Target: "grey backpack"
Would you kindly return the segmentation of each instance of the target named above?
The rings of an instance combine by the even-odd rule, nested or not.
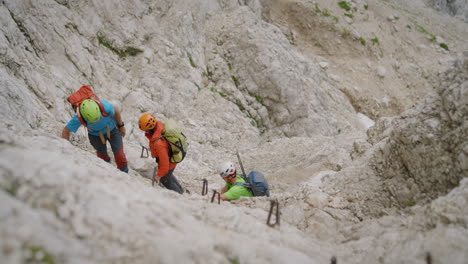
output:
[[[239,183],[241,182],[234,183],[234,185],[242,186],[248,188],[253,194],[253,196],[265,196],[269,197],[269,186],[264,175],[260,172],[256,171],[252,171],[245,177],[244,178],[245,175],[240,176],[247,182],[243,183]]]

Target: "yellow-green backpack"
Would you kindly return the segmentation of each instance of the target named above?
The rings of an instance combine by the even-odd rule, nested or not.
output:
[[[170,119],[165,122],[164,132],[163,130],[162,136],[166,139],[169,144],[170,148],[169,147],[170,155],[170,163],[179,163],[185,158],[188,146],[187,139],[178,123],[174,119]]]

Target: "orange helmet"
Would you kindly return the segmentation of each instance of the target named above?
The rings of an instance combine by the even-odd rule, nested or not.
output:
[[[146,113],[141,116],[139,120],[139,128],[144,131],[152,129],[156,126],[157,120],[155,116],[149,113]]]

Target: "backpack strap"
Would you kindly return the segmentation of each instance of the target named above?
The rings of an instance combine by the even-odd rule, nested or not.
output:
[[[153,140],[150,141],[153,142],[157,142],[159,140],[166,140],[167,141],[164,136],[161,135],[161,136]]]
[[[79,109],[78,108],[77,115],[77,116],[79,120],[84,127],[87,127],[87,123],[86,122],[82,116]]]
[[[237,182],[232,185],[234,185],[241,186],[246,188],[250,188],[252,186],[248,183]]]
[[[249,182],[247,178],[244,174],[236,174],[237,177],[241,178],[246,182],[236,182],[232,185],[242,186],[247,188],[250,189],[252,185]]]
[[[101,131],[97,131],[99,132],[99,136],[101,140],[101,142],[105,145],[106,144],[106,140],[102,132]]]
[[[249,184],[249,179],[244,175],[246,174],[241,173],[243,174],[237,174],[238,177],[242,178],[245,182],[245,183]]]
[[[232,185],[241,186],[247,188],[248,191],[254,196],[255,196],[254,193],[252,189],[252,185],[248,183],[237,182]]]
[[[100,100],[96,100],[92,99],[99,105],[101,113],[105,118],[106,116],[107,118],[108,114],[106,111],[104,106]]]

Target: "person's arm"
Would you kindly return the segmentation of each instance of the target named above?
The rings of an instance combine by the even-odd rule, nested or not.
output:
[[[70,139],[70,134],[72,133],[76,133],[80,126],[82,125],[76,114],[75,114],[63,129],[62,134],[62,138],[63,138],[69,141]]]
[[[228,201],[232,199],[229,199],[226,195],[230,189],[227,184],[221,189],[220,198],[221,200]]]
[[[225,201],[228,200],[229,200],[226,196],[225,194],[221,194],[220,197],[220,199]]]
[[[235,200],[239,199],[242,195],[243,191],[247,189],[246,188],[241,186],[237,186],[233,185],[235,186],[231,186],[228,191],[223,194],[219,195],[222,200]]]
[[[159,159],[158,166],[158,170],[157,175],[160,177],[162,177],[166,175],[169,171],[169,158],[168,149],[164,147],[162,141],[158,141],[160,142],[155,142],[156,148],[155,150]],[[161,144],[156,144],[159,143]]]
[[[71,130],[66,126],[65,126],[62,132],[62,138],[63,138],[69,141],[70,140],[69,137],[70,139]]]
[[[126,132],[126,130],[124,126],[119,109],[116,106],[115,109],[115,118],[117,122],[117,127],[120,131],[121,132],[123,137],[125,136]]]
[[[225,186],[221,189],[220,193],[223,194],[228,191],[228,188],[229,187]]]

